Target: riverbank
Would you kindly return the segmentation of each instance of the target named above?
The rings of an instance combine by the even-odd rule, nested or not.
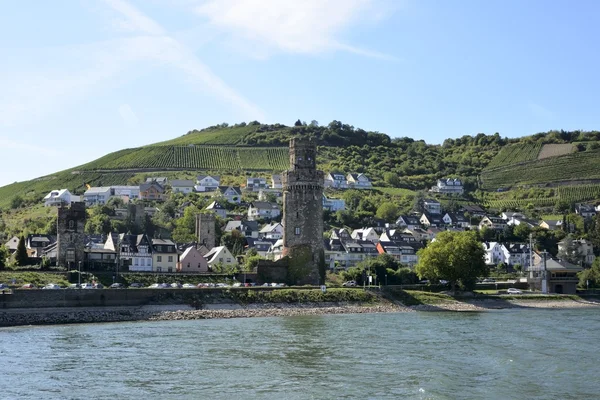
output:
[[[571,298],[542,300],[538,298],[531,300],[521,298],[517,299],[487,298],[489,299],[446,300],[432,304],[421,304],[409,306],[383,299],[375,303],[280,303],[239,305],[241,304],[205,304],[200,310],[184,304],[158,305],[150,305],[135,307],[88,307],[13,309],[0,311],[0,327],[31,325],[39,325],[136,321],[154,321],[245,318],[268,317],[280,317],[310,315],[371,313],[426,312],[444,311],[449,312],[479,312],[504,309],[549,309],[600,308],[600,302],[597,298],[588,300]]]

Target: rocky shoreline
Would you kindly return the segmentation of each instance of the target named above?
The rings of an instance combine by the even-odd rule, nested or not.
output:
[[[384,301],[374,304],[330,303],[274,304],[253,304],[244,306],[237,304],[207,304],[201,309],[195,309],[187,305],[154,305],[138,307],[106,307],[17,309],[0,311],[0,327],[31,325],[39,325],[136,321],[158,321],[242,318],[295,316],[310,315],[403,312],[430,311],[477,312],[502,309],[532,309],[583,308],[600,307],[600,302],[589,300],[576,301],[571,299],[559,300],[504,300],[488,299],[484,300],[452,301],[435,304],[419,305],[407,307],[401,304]]]

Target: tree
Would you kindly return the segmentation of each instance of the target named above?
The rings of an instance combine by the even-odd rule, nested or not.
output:
[[[294,124],[294,126],[299,127],[303,125],[301,120],[299,118]]]
[[[390,202],[385,202],[380,205],[377,209],[376,215],[377,217],[386,221],[395,221],[398,216],[398,207],[394,203]]]
[[[399,187],[401,183],[401,181],[398,175],[394,173],[390,172],[385,172],[383,176],[385,182],[389,184],[390,186],[395,187]]]
[[[426,278],[432,280],[448,280],[455,291],[457,283],[463,289],[472,289],[476,282],[477,277],[486,276],[489,272],[485,262],[485,252],[483,247],[477,239],[475,232],[471,231],[460,232],[446,231],[440,233],[432,243],[418,252],[419,260],[415,270],[421,279]]]
[[[7,259],[9,255],[8,249],[5,246],[1,245],[0,246],[0,270],[4,269],[7,263]]]
[[[19,194],[11,199],[10,204],[11,209],[15,209],[19,208],[23,205],[24,201],[24,200]]]
[[[17,265],[22,266],[28,265],[29,259],[26,248],[25,244],[25,240],[23,236],[21,236],[18,244],[16,253],[15,258]]]
[[[561,247],[558,252],[558,257],[569,262],[573,264],[579,264],[582,259],[578,246],[576,246],[571,235],[566,236],[561,242]]]
[[[521,224],[515,226],[513,232],[514,236],[520,241],[527,241],[531,232],[531,228],[526,224],[525,223],[521,223]]]
[[[591,267],[582,271],[578,273],[579,281],[579,285],[582,287],[587,288],[589,283],[589,287],[596,287],[600,286],[600,257],[597,257]]]
[[[246,245],[246,238],[239,230],[235,229],[231,231],[224,233],[221,237],[221,242],[220,240],[221,245],[227,247],[231,252],[233,256],[236,256],[242,254]]]

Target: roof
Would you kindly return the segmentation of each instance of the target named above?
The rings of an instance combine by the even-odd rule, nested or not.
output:
[[[140,185],[140,191],[145,191],[151,188],[151,187],[155,187],[159,192],[164,192],[164,187],[158,183],[156,182],[151,182],[149,183],[144,183]]]
[[[274,223],[268,224],[263,227],[260,231],[260,233],[266,233],[271,232],[276,229],[278,225],[282,227],[283,228],[281,224],[276,222]]]
[[[153,181],[155,181],[159,183],[165,183],[167,182],[167,178],[165,177],[148,177],[150,178],[146,178],[145,182],[149,183]]]
[[[220,176],[202,175],[198,175],[197,177],[197,181],[203,180],[205,178],[209,177],[217,181],[220,181]]]
[[[279,174],[274,174],[273,176],[272,174],[272,179],[274,183],[281,183],[282,181],[281,175]]]
[[[86,195],[91,195],[95,194],[104,193],[110,191],[111,187],[91,187],[84,193],[84,197]]]
[[[62,196],[64,193],[69,192],[68,189],[61,189],[57,190],[53,190],[44,197],[44,201],[48,199]]]
[[[152,244],[155,245],[170,245],[175,246],[175,243],[172,241],[168,239],[165,239],[156,238],[152,239]]]
[[[581,271],[584,269],[577,265],[571,263],[567,261],[553,258],[547,258],[545,268],[549,271],[571,271],[576,272]],[[539,260],[541,261],[533,266],[537,269],[543,269],[544,265],[543,260]]]
[[[422,200],[424,201],[422,202],[427,203],[436,204],[440,204],[440,202],[434,199],[428,198],[426,198]]]
[[[251,203],[251,207],[255,208],[266,209],[279,209],[279,205],[275,203],[266,202],[262,201],[255,201]]]
[[[179,187],[193,187],[195,184],[195,182],[191,180],[173,180],[169,181],[169,183],[172,187],[176,186]]]
[[[241,191],[240,187],[230,186],[218,186],[218,191],[222,193],[224,193],[228,190],[233,190],[236,194],[241,196]]]
[[[208,210],[226,210],[226,209],[223,205],[216,201],[213,201],[210,205],[205,208]]]

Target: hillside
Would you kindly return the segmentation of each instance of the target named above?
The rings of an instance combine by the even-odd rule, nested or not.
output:
[[[36,204],[52,189],[67,188],[76,195],[85,192],[85,182],[93,186],[138,184],[148,176],[162,175],[171,178],[190,178],[200,172],[216,173],[237,181],[248,175],[267,176],[274,172],[280,172],[288,167],[288,142],[292,136],[309,136],[315,138],[319,146],[318,166],[325,171],[333,171],[366,173],[377,185],[414,190],[428,189],[440,177],[461,177],[470,192],[480,188],[493,190],[527,184],[586,180],[600,178],[600,132],[554,131],[517,139],[502,138],[499,134],[489,135],[481,134],[445,140],[443,145],[433,145],[406,137],[394,138],[379,132],[368,131],[337,121],[321,126],[314,122],[307,124],[297,121],[294,127],[277,124],[267,125],[254,121],[230,126],[223,124],[189,132],[177,138],[137,148],[119,150],[80,166],[29,181],[15,183],[0,188],[0,209],[8,209],[15,198],[20,199],[22,204]],[[573,150],[577,152],[560,155]]]

